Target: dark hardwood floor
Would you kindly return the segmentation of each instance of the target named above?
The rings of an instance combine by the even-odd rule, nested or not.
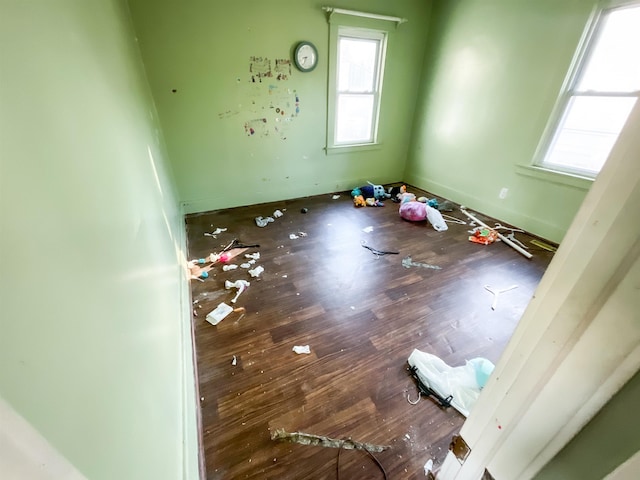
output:
[[[376,456],[391,479],[424,479],[424,462],[433,457],[436,466],[442,463],[452,436],[459,431],[465,418],[452,408],[444,410],[425,397],[416,405],[409,405],[406,394],[417,397],[415,381],[407,373],[407,359],[414,348],[435,354],[454,367],[476,356],[497,362],[553,254],[529,244],[529,236],[517,233],[517,238],[529,245],[534,256],[530,261],[503,243],[486,246],[468,242],[468,225],[449,224],[448,232],[436,232],[428,223],[409,223],[398,217],[398,205],[387,200],[384,207],[355,208],[347,192],[334,201],[330,194],[187,216],[189,258],[199,258],[218,251],[236,237],[241,242],[261,245],[245,253],[260,252],[261,277],[252,279],[244,268],[224,273],[219,265],[204,282],[192,281],[195,337],[207,479],[336,479],[337,449],[274,442],[269,434],[277,428],[392,446]],[[375,479],[384,477],[372,459],[361,451],[343,450],[340,454],[340,479]],[[205,316],[221,302],[229,303],[236,291],[223,288],[226,280],[247,279],[251,284],[234,305],[246,308],[246,313],[232,313],[215,327],[205,321]],[[515,284],[519,287],[500,296],[495,312],[491,308],[493,297],[483,286],[502,288]],[[260,229],[253,218],[272,215],[279,208],[285,215]],[[402,266],[402,259],[409,255],[413,261],[440,266],[441,270]],[[399,251],[398,255],[376,256],[362,244],[381,250]],[[292,346],[309,344],[311,355],[293,353]],[[215,239],[204,234],[218,227],[229,229]],[[449,214],[468,221],[458,209]],[[433,198],[425,192],[409,187],[411,192]],[[294,240],[288,237],[299,232],[307,233]],[[492,226],[494,220],[477,215]],[[369,234],[362,230],[369,226],[374,228]]]

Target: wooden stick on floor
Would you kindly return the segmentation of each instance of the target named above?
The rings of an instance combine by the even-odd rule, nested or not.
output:
[[[498,237],[505,243],[513,248],[527,258],[531,259],[533,255],[522,248],[500,233],[496,232]],[[495,230],[490,227],[478,219],[473,215],[466,210],[462,205],[460,208],[461,212],[465,214],[469,218],[481,226],[488,229]]]
[[[381,452],[391,447],[360,442],[349,439],[333,439],[329,437],[298,432],[289,433],[282,429],[277,429],[271,433],[272,440],[282,440],[305,445],[314,445],[332,448],[353,449],[372,452]]]

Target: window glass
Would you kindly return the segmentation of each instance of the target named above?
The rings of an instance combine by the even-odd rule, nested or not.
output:
[[[581,91],[592,91],[627,92],[640,90],[640,26],[640,7],[613,10],[604,20],[601,31],[577,89]]]
[[[547,135],[547,146],[544,156],[538,165],[550,169],[592,177],[596,177],[609,155],[640,93],[640,7],[637,3],[630,7],[600,10],[597,23],[580,56],[581,60],[570,74],[571,79],[561,97],[561,102],[556,108],[556,114],[551,121],[552,133]]]
[[[378,41],[372,40],[355,39],[346,37],[341,37],[339,41],[339,51],[338,88],[340,91],[359,92],[370,92],[374,91],[375,73]]]
[[[336,139],[336,143],[363,143],[372,141],[372,125],[374,101],[373,95],[355,95],[343,94],[339,96],[337,112]]]

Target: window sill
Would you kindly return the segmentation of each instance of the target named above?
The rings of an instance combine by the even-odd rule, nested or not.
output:
[[[516,173],[525,176],[549,182],[572,187],[583,190],[589,190],[593,183],[594,179],[577,175],[551,170],[540,167],[529,165],[516,165]]]
[[[378,150],[382,149],[382,144],[378,143],[374,144],[370,144],[352,145],[341,146],[325,147],[326,156],[327,155],[341,154],[361,151]]]

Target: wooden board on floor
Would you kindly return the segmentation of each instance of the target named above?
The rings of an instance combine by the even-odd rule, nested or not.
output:
[[[336,479],[337,449],[273,442],[269,432],[278,428],[393,447],[376,455],[391,479],[422,479],[424,463],[432,457],[436,467],[442,462],[452,436],[458,432],[465,418],[452,408],[444,411],[427,398],[412,407],[406,397],[417,398],[415,382],[407,373],[407,358],[414,348],[435,354],[454,367],[476,356],[497,362],[553,254],[529,244],[530,235],[517,234],[517,238],[529,245],[534,256],[530,261],[500,242],[486,247],[467,241],[469,226],[450,224],[447,232],[436,232],[429,224],[404,222],[398,215],[398,205],[387,200],[384,207],[355,208],[347,192],[338,199],[325,195],[191,215],[187,219],[189,258],[199,258],[220,250],[235,238],[247,244],[261,244],[246,253],[260,252],[261,277],[252,279],[244,268],[226,272],[217,267],[204,282],[192,281],[196,351],[203,426],[203,437],[208,479]],[[343,451],[340,455],[340,479],[383,478],[375,463],[361,451]],[[233,313],[215,327],[205,321],[205,315],[223,301],[229,303],[236,291],[224,289],[225,280],[247,279],[251,284],[235,305],[245,307],[246,314]],[[519,287],[500,296],[495,312],[491,308],[493,297],[483,286],[489,285],[499,289],[515,284]],[[269,216],[279,208],[285,215],[261,229],[253,220],[258,216]],[[402,266],[402,259],[408,256],[415,262],[439,266],[441,270]],[[291,347],[309,344],[312,353],[298,356]],[[376,256],[362,244],[400,254]],[[219,227],[228,229],[215,238],[203,235]],[[411,192],[433,198],[428,193],[409,187]],[[490,226],[496,220],[479,215]],[[468,221],[459,211],[449,214]]]

